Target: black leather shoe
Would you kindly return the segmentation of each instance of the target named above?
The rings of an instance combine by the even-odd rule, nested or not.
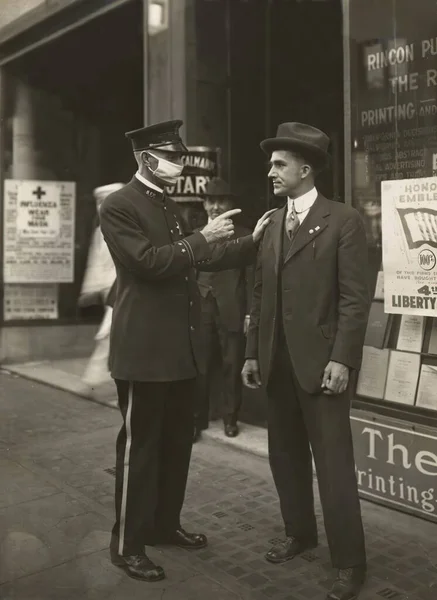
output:
[[[165,573],[162,567],[155,565],[145,554],[141,554],[129,556],[122,556],[111,552],[111,560],[112,564],[124,570],[131,578],[148,582],[154,582],[162,580],[165,578]]]
[[[278,564],[286,562],[294,558],[300,554],[317,546],[317,541],[308,542],[299,540],[291,536],[287,536],[286,540],[277,544],[278,545],[273,546],[265,556],[266,560],[274,564]]]
[[[192,550],[198,550],[207,547],[207,540],[206,536],[202,534],[192,533],[187,533],[184,529],[180,528],[171,534],[166,536],[162,539],[160,539],[159,543],[169,545],[173,545],[177,546],[181,548]]]
[[[366,579],[366,566],[361,566],[357,567],[344,569],[339,569],[337,577],[330,591],[327,596],[327,600],[356,600]]]
[[[239,428],[237,424],[237,423],[230,422],[224,424],[224,431],[226,436],[231,438],[236,437],[239,433]]]

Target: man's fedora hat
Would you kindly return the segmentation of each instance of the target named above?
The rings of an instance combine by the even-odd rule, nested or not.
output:
[[[205,191],[203,195],[207,199],[211,197],[233,197],[234,195],[231,191],[229,186],[226,181],[219,177],[213,177],[208,183],[206,187]]]
[[[172,120],[155,124],[151,126],[145,127],[131,131],[125,133],[125,136],[131,141],[134,152],[147,151],[147,150],[160,149],[167,152],[188,152],[187,148],[183,143],[179,133],[179,130],[183,123],[183,120]]]
[[[299,152],[303,157],[313,161],[317,167],[325,166],[329,158],[328,149],[330,141],[329,137],[322,131],[309,125],[295,122],[282,123],[278,127],[276,137],[263,140],[260,145],[263,151],[269,154],[276,150],[287,150]]]

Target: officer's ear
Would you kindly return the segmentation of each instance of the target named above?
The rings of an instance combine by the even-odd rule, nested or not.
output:
[[[157,159],[146,151],[141,152],[141,161],[146,167],[152,171],[155,171],[158,166],[158,159]]]

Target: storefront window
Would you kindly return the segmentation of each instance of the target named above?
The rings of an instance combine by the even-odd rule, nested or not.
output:
[[[433,178],[437,173],[437,39],[435,35],[437,16],[435,2],[431,0],[420,0],[420,10],[413,13],[410,0],[393,0],[387,3],[376,0],[352,0],[346,3],[350,73],[350,112],[351,190],[352,203],[362,215],[367,233],[371,270],[369,274],[374,296],[365,345],[363,366],[358,385],[358,394],[386,405],[407,407],[413,412],[437,411],[437,306],[437,282],[436,259],[437,237],[437,179]]]
[[[112,8],[107,1],[107,11],[98,18],[90,18],[77,27],[24,52],[4,65],[2,73],[2,150],[4,217],[3,304],[1,311],[4,323],[10,326],[47,325],[71,325],[98,321],[103,311],[102,299],[98,294],[86,304],[82,302],[81,292],[91,241],[98,223],[93,189],[113,183],[130,181],[135,169],[135,163],[123,132],[142,126],[143,118],[143,72],[144,42],[141,24],[143,14],[141,3],[128,2]],[[159,27],[160,21],[155,18],[154,24]],[[113,45],[116,37],[120,45]]]

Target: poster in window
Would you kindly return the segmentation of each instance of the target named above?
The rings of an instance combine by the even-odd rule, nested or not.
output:
[[[19,320],[44,319],[58,319],[58,286],[55,284],[35,284],[37,285],[6,284],[4,287],[4,298],[3,302],[4,318],[5,321]]]
[[[11,180],[5,180],[4,189],[4,260],[3,271],[5,283],[66,283],[74,281],[75,182],[67,182],[23,180]]]
[[[385,312],[397,314],[410,314],[434,317],[437,316],[437,177],[382,182],[382,222]]]

